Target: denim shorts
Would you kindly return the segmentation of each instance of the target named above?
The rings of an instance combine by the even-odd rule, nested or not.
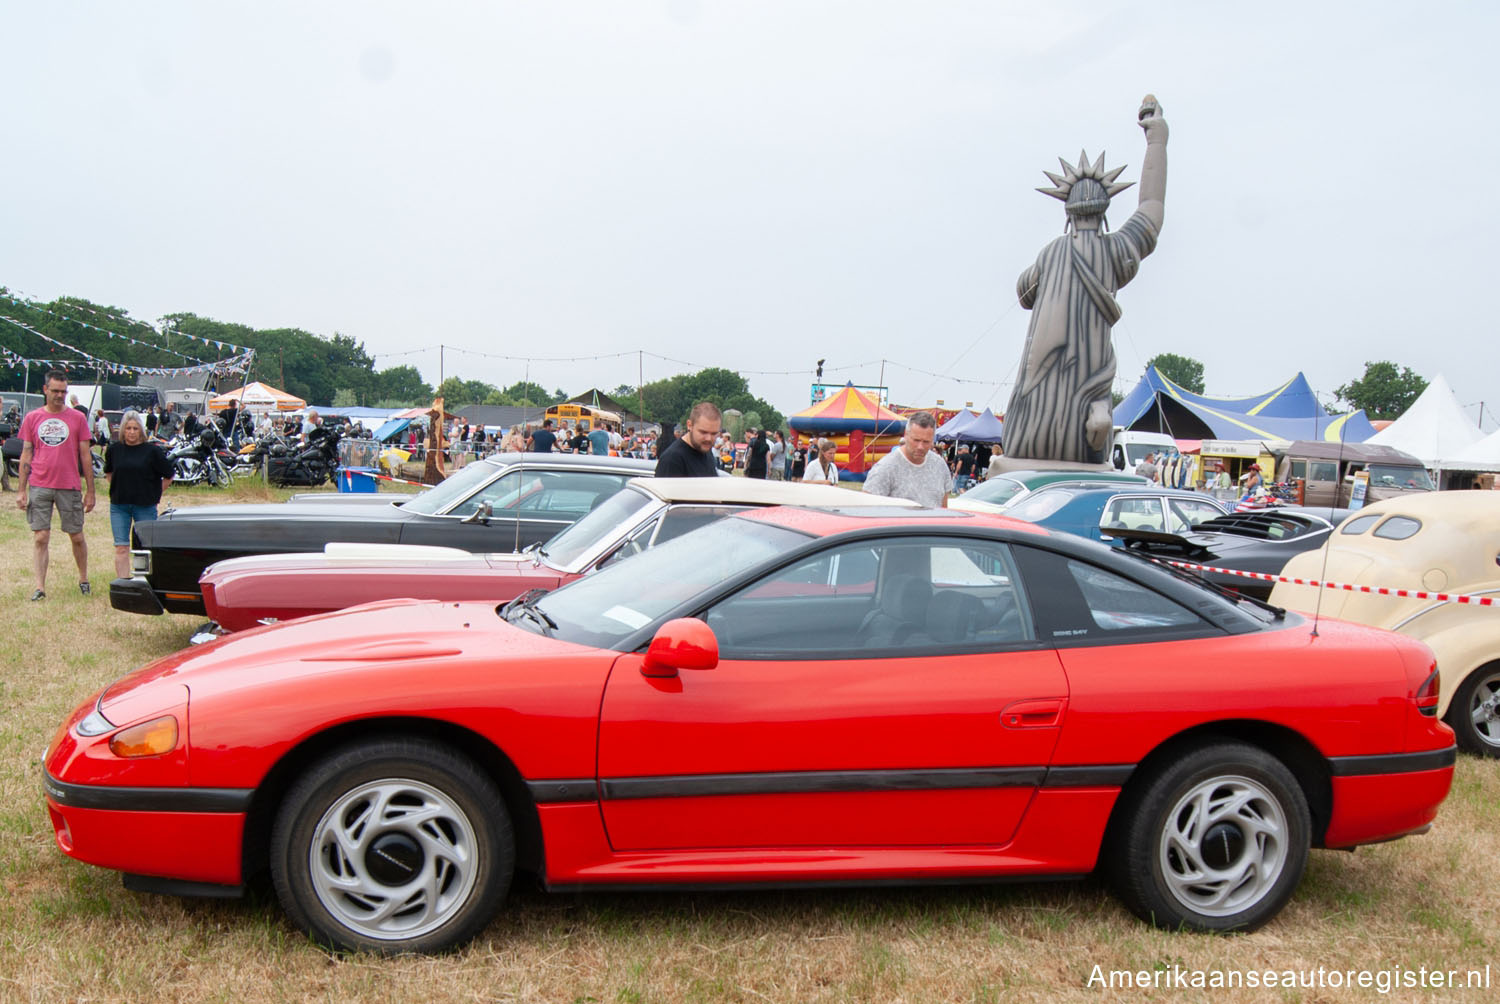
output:
[[[130,532],[133,523],[157,520],[157,505],[139,505],[110,503],[110,520],[115,546],[127,546],[131,543]]]

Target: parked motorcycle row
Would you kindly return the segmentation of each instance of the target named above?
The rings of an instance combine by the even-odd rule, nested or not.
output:
[[[190,435],[179,434],[164,442],[163,446],[174,466],[173,481],[180,484],[218,486],[229,484],[234,477],[259,474],[264,468],[270,484],[280,486],[318,486],[332,480],[338,464],[338,432],[318,430],[307,445],[274,432],[265,434],[235,451],[230,448],[217,424],[208,423]]]

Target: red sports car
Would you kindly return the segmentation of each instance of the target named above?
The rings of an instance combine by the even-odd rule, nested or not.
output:
[[[1101,545],[997,517],[943,510],[768,508],[725,518],[549,593],[496,604],[398,600],[245,632],[155,662],[92,696],[63,722],[45,757],[45,794],[59,847],[73,857],[124,872],[130,888],[227,896],[266,874],[293,921],[329,945],[389,952],[441,950],[472,937],[492,919],[519,871],[554,889],[1081,876],[1102,867],[1129,908],[1165,928],[1250,929],[1271,920],[1296,889],[1310,847],[1346,848],[1426,830],[1449,789],[1455,756],[1453,733],[1435,717],[1439,678],[1429,649],[1400,635],[1324,620],[1315,635],[1306,620]]]
[[[400,598],[507,601],[533,588],[550,589],[715,520],[751,507],[775,505],[830,506],[915,505],[830,486],[722,477],[718,478],[637,478],[548,541],[522,552],[478,554],[454,548],[389,544],[329,543],[322,552],[260,555],[230,559],[210,565],[199,580],[206,612],[224,633],[383,599]]]

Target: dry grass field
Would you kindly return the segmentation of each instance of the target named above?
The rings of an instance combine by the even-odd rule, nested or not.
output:
[[[55,533],[48,600],[30,604],[30,535],[9,494],[0,513],[0,602],[5,606],[0,744],[0,1001],[341,1001],[774,1002],[1154,1000],[1352,1001],[1382,998],[1377,988],[1335,986],[1350,969],[1387,977],[1396,969],[1485,970],[1500,940],[1500,899],[1492,884],[1500,873],[1500,763],[1460,758],[1453,793],[1431,834],[1348,853],[1314,851],[1301,889],[1272,925],[1252,935],[1213,937],[1160,932],[1134,919],[1095,882],[874,890],[558,896],[518,888],[503,913],[474,944],[448,957],[392,959],[330,956],[292,929],[273,900],[255,897],[234,903],[183,900],[126,892],[116,874],[73,862],[56,849],[41,794],[39,758],[56,725],[74,705],[123,672],[182,646],[195,623],[180,617],[147,618],[113,612],[107,600],[111,547],[104,505],[87,522],[96,595],[78,596],[65,537]],[[1322,968],[1322,988],[1219,990],[1175,987],[1195,970],[1237,978],[1250,971],[1294,971],[1316,981]],[[1161,988],[1142,991],[1089,985],[1096,968],[1160,973]],[[1397,987],[1388,1000],[1491,1000],[1495,990]],[[172,489],[170,501],[182,506],[229,500],[212,489]],[[241,487],[238,495],[268,497],[263,489]]]

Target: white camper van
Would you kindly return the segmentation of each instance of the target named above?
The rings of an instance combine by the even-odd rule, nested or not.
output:
[[[1120,427],[1115,427],[1111,454],[1111,463],[1118,470],[1133,472],[1137,464],[1144,460],[1148,453],[1177,452],[1176,441],[1169,435],[1161,433],[1141,432],[1128,431]]]

